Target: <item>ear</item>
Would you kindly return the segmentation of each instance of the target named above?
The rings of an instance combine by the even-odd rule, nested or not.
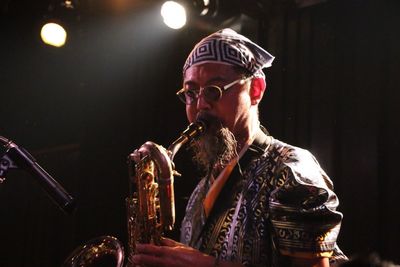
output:
[[[261,78],[253,78],[251,81],[250,91],[251,103],[252,105],[256,105],[260,102],[262,98],[266,88],[266,84],[265,79]]]

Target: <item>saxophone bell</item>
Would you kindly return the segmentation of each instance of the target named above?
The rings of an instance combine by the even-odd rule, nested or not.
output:
[[[124,267],[124,248],[122,244],[119,240],[114,237],[110,236],[100,236],[89,241],[83,245],[76,248],[64,262],[61,267],[92,267],[107,266]]]

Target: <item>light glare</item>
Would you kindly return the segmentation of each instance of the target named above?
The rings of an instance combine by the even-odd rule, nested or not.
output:
[[[186,12],[184,7],[176,2],[172,1],[166,1],[162,6],[161,10],[161,14],[164,20],[164,23],[169,27],[173,29],[179,29],[183,27],[186,23]]]
[[[66,41],[67,35],[66,31],[65,30],[61,25],[54,23],[46,23],[42,28],[40,34],[42,41],[47,44],[50,45],[57,47],[60,47],[64,45]]]

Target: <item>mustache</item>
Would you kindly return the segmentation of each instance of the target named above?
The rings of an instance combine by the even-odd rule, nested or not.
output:
[[[206,133],[214,133],[219,130],[219,129],[224,127],[222,122],[221,119],[216,116],[205,111],[200,111],[197,115],[196,117],[196,121],[198,121],[202,122],[207,126],[206,131]]]

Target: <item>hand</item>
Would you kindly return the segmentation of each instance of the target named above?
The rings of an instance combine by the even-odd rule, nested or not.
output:
[[[161,241],[161,246],[158,246],[150,244],[137,244],[136,246],[137,254],[133,256],[132,260],[135,265],[150,267],[189,267],[207,267],[207,266],[211,267],[214,265],[215,259],[214,257],[205,254],[197,250],[175,241],[169,239],[163,238]]]

